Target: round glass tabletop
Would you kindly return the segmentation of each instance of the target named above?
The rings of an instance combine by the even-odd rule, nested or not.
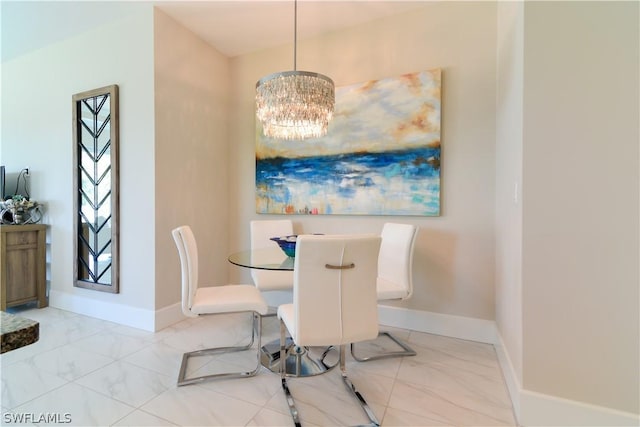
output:
[[[282,271],[293,271],[294,267],[294,258],[286,256],[284,252],[279,248],[277,248],[250,250],[238,252],[229,255],[228,261],[235,265],[242,267],[256,269]]]

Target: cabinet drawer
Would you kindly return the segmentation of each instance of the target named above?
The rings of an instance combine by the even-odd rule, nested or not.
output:
[[[5,233],[7,249],[8,249],[12,246],[26,245],[35,244],[37,243],[38,233],[37,231],[23,231],[21,232]]]

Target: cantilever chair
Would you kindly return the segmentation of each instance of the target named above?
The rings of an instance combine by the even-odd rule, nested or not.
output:
[[[410,298],[413,292],[412,275],[413,253],[418,227],[411,224],[385,223],[381,235],[382,240],[378,260],[377,295],[378,301],[393,300],[404,300]],[[416,352],[399,338],[386,331],[381,331],[378,336],[385,336],[393,341],[402,350],[385,352],[365,357],[355,355],[355,345],[351,345],[351,353],[354,359],[361,362],[396,357],[415,356]]]
[[[198,281],[198,253],[196,241],[190,226],[181,226],[171,231],[180,257],[181,266],[182,290],[182,312],[189,317],[196,317],[204,315],[243,312],[252,313],[252,329],[251,340],[247,345],[230,347],[219,347],[188,352],[183,355],[177,383],[180,386],[220,378],[237,378],[254,376],[259,370],[261,366],[260,359],[261,337],[262,327],[261,316],[267,312],[267,305],[259,291],[253,285],[231,285],[200,287]],[[253,346],[256,334],[258,339],[257,348],[257,366],[251,371],[221,373],[190,378],[186,378],[187,360],[191,357],[220,353],[248,350]]]
[[[250,222],[251,250],[273,248],[278,248],[277,243],[269,239],[273,237],[293,235],[293,224],[291,220],[254,220]],[[256,269],[252,269],[251,272],[252,279],[256,287],[262,291],[292,290],[293,286],[293,272],[287,271],[271,271]]]
[[[381,237],[370,235],[337,236],[333,235],[303,235],[297,239],[294,274],[293,303],[278,306],[281,333],[280,342],[281,360],[285,359],[286,329],[297,346],[340,346],[339,359],[343,382],[360,404],[369,418],[371,426],[380,424],[362,396],[347,377],[345,361],[345,346],[352,343],[375,338],[378,333],[376,282],[377,261]],[[300,425],[299,414],[288,386],[284,364],[280,364],[280,369],[282,385],[294,423]]]

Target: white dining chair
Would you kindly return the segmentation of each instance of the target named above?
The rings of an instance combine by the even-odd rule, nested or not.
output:
[[[381,244],[378,258],[377,297],[378,301],[395,300],[405,300],[411,297],[413,292],[412,272],[414,247],[419,227],[410,224],[392,223],[385,223],[381,233]],[[393,341],[401,349],[396,351],[386,351],[368,356],[358,356],[355,351],[356,345],[351,345],[351,354],[355,360],[362,362],[387,358],[410,356],[415,356],[416,352],[399,338],[387,331],[380,331],[379,337],[385,337]]]
[[[293,224],[291,220],[254,220],[250,221],[251,250],[274,248],[278,248],[278,244],[269,238],[276,237],[293,235]],[[291,290],[293,287],[293,272],[289,271],[272,271],[256,269],[252,269],[251,272],[252,279],[256,287],[262,291],[270,291]]]
[[[280,320],[280,344],[281,360],[285,359],[287,330],[296,346],[302,347],[311,346],[339,346],[339,362],[343,382],[362,407],[372,425],[379,425],[377,418],[362,396],[347,376],[345,357],[345,345],[375,338],[378,333],[376,274],[380,237],[371,235],[303,235],[297,239],[294,273],[293,294],[293,303],[280,305],[277,313]],[[295,426],[300,426],[300,416],[288,384],[285,367],[282,363],[280,367],[281,383]]]
[[[198,279],[198,251],[194,234],[189,226],[183,225],[171,231],[179,253],[181,268],[182,294],[182,312],[189,317],[197,317],[205,315],[224,314],[243,312],[251,313],[252,319],[252,328],[250,342],[243,346],[218,347],[193,351],[184,353],[178,377],[178,386],[202,382],[206,380],[225,378],[240,378],[253,376],[261,369],[261,359],[260,355],[262,328],[261,316],[267,313],[268,307],[260,292],[252,285],[200,286]],[[230,372],[186,378],[186,371],[189,358],[213,354],[249,350],[253,345],[257,334],[257,364],[252,371]]]

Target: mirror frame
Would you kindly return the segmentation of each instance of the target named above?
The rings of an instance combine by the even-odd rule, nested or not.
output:
[[[119,101],[117,85],[112,85],[79,93],[72,96],[73,161],[73,221],[73,225],[74,287],[84,288],[112,293],[119,293],[119,145]],[[82,130],[80,107],[87,99],[107,95],[110,109],[110,169],[111,201],[110,205],[111,211],[111,278],[110,283],[100,283],[99,278],[95,281],[79,278],[80,239],[82,222],[80,218],[81,200],[81,170],[79,146],[82,141]],[[94,179],[100,178],[94,175]]]

